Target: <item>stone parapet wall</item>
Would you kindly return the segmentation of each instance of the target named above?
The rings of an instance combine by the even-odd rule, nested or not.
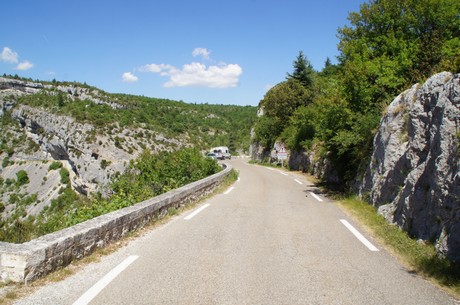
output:
[[[143,226],[152,220],[165,215],[170,208],[177,208],[191,202],[195,202],[214,190],[230,172],[231,166],[225,166],[224,170],[211,176],[123,209],[106,214],[62,230],[38,238],[22,244],[15,244],[0,242],[0,276],[2,281],[29,282],[67,265],[72,261],[90,254],[96,250],[121,238],[130,232]]]

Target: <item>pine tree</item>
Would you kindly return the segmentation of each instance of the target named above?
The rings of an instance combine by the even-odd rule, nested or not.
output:
[[[311,88],[313,81],[313,76],[314,72],[313,67],[310,62],[303,53],[302,51],[299,51],[299,54],[296,59],[293,63],[294,70],[293,74],[287,73],[287,79],[294,79],[298,81],[306,88]]]

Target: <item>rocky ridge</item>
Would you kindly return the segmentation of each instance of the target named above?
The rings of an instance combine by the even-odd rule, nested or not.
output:
[[[82,99],[98,104],[106,104],[113,108],[123,109],[127,107],[110,100],[100,90],[73,85],[44,85],[39,83],[0,77],[0,118],[7,110],[13,121],[12,127],[2,126],[8,134],[9,141],[14,142],[14,151],[8,152],[0,149],[0,159],[10,161],[0,164],[0,177],[4,180],[16,178],[16,174],[22,170],[26,171],[31,182],[15,191],[24,194],[37,194],[37,203],[26,207],[25,215],[36,215],[56,197],[61,186],[59,175],[56,171],[49,171],[49,165],[57,160],[69,171],[72,188],[81,194],[86,195],[96,192],[106,193],[108,184],[113,176],[123,172],[131,160],[135,158],[145,149],[155,152],[171,150],[188,145],[186,139],[175,139],[167,138],[160,133],[142,127],[130,128],[98,128],[88,123],[78,122],[72,117],[50,113],[44,109],[18,104],[17,100],[20,96],[45,92],[50,95],[62,94],[69,100]],[[6,207],[3,213],[4,217],[15,209],[8,202],[9,192],[1,192],[0,199]],[[0,143],[12,147],[13,143]]]

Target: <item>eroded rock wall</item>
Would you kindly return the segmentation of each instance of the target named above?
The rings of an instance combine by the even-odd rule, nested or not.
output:
[[[378,132],[374,140],[374,150],[360,189],[360,195],[370,201],[387,220],[398,225],[415,238],[434,242],[439,252],[453,261],[460,262],[460,149],[459,145],[460,135],[460,75],[444,72],[432,76],[422,85],[416,85],[399,95],[389,106],[382,118]]]

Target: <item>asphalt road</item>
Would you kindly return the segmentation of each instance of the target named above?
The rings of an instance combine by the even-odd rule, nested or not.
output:
[[[323,196],[302,176],[269,168],[247,164],[245,160],[231,160],[231,164],[240,171],[240,180],[225,192],[205,201],[195,209],[175,217],[168,223],[145,234],[114,253],[103,258],[101,262],[91,264],[66,280],[44,287],[16,304],[268,304],[417,304],[458,304],[455,300],[423,279],[409,272],[377,243],[368,236],[332,202]],[[366,239],[359,240],[348,228],[348,223],[362,233]]]

